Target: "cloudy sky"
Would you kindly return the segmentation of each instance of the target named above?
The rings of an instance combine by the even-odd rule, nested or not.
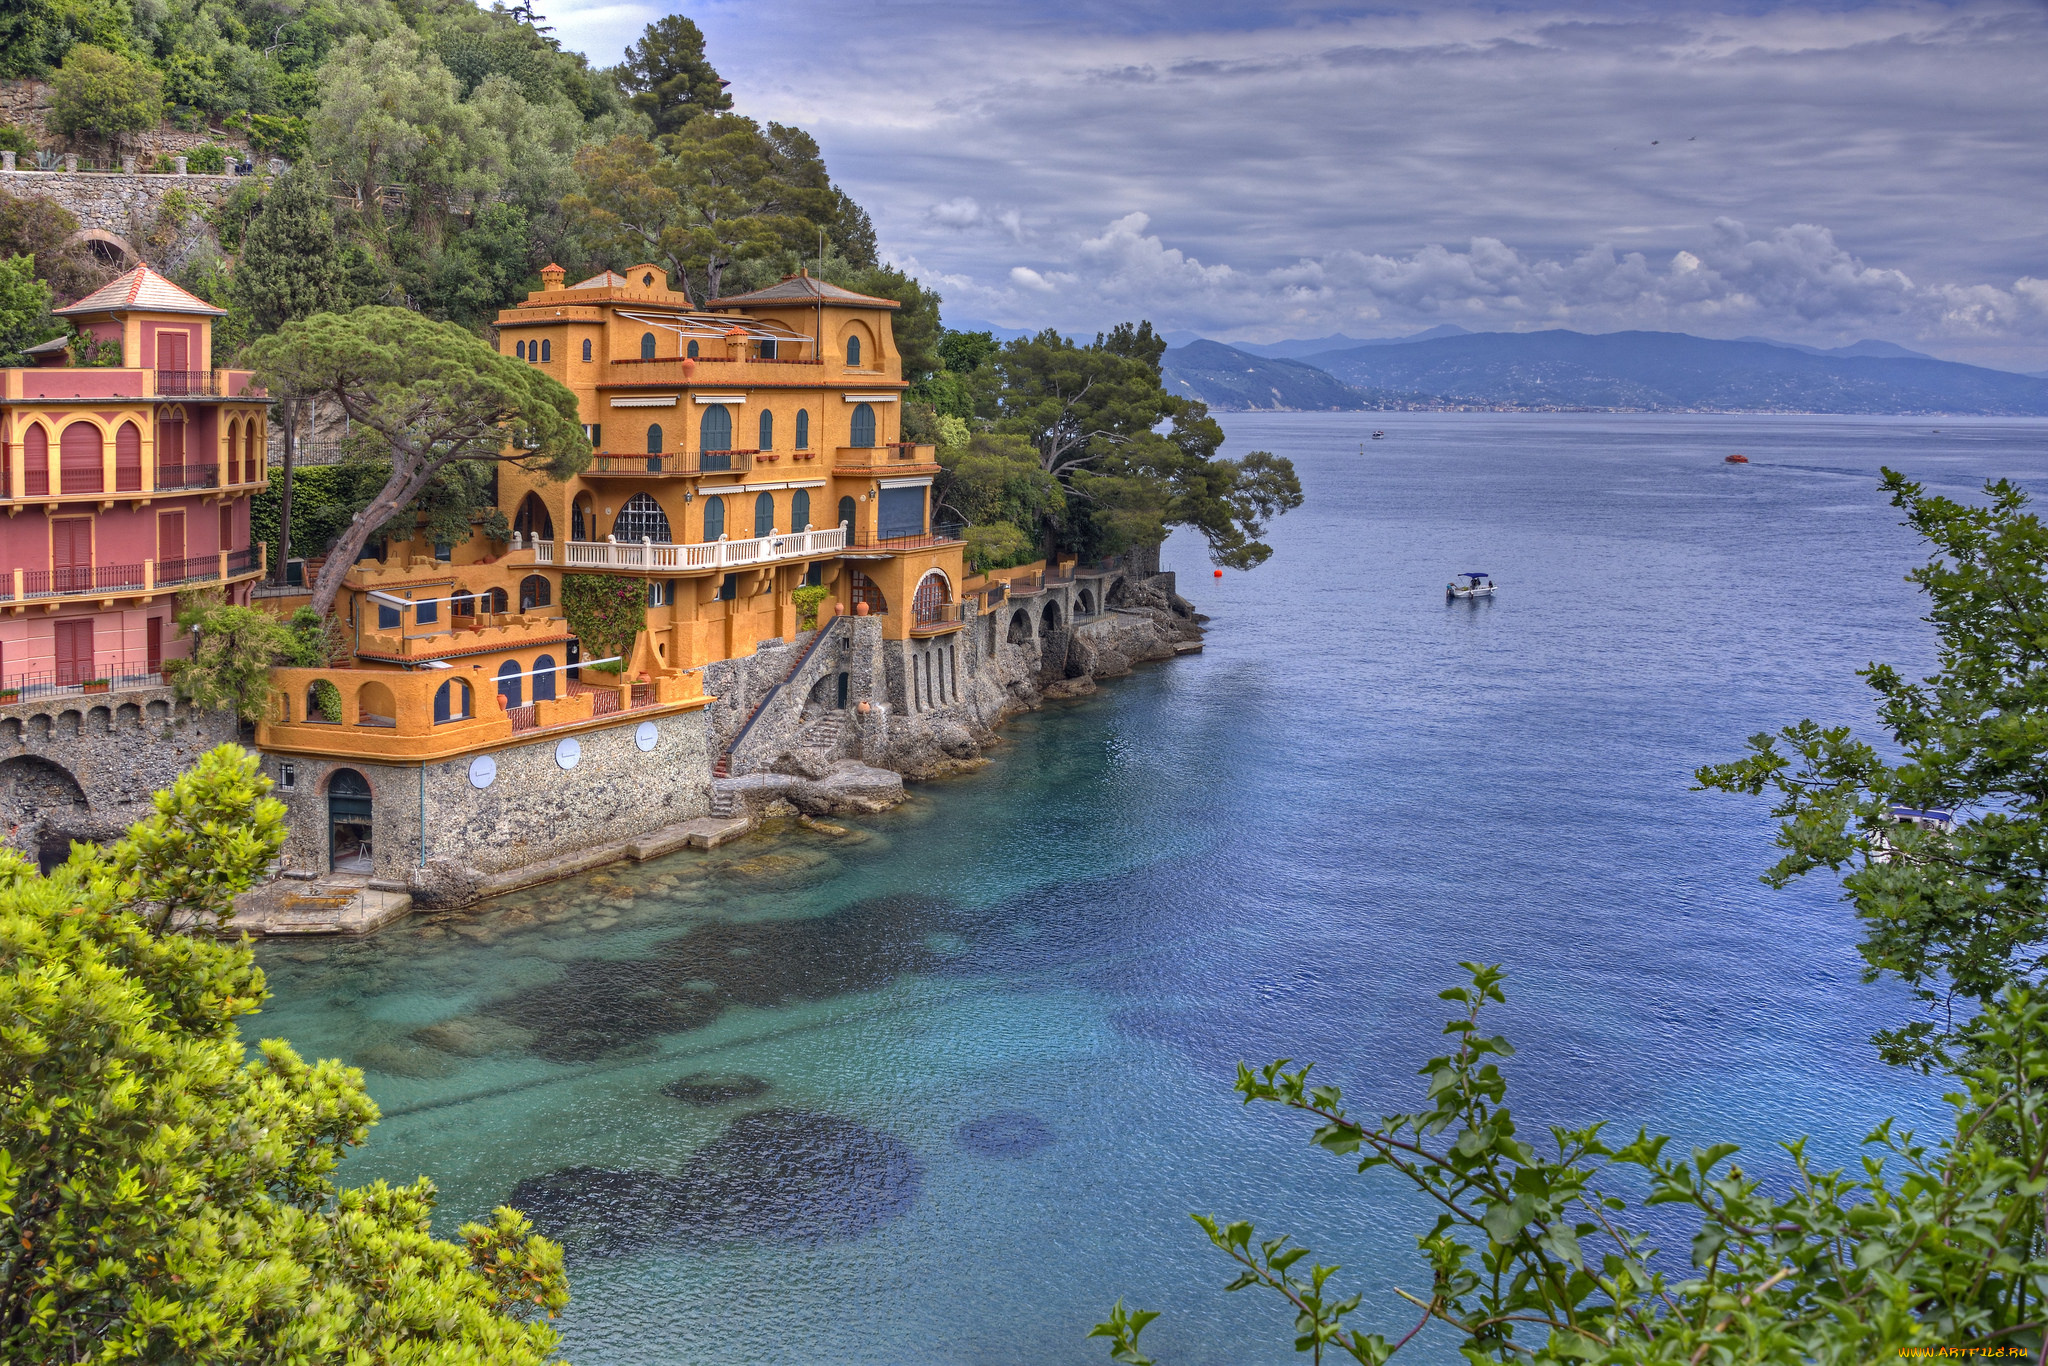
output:
[[[834,174],[873,215],[886,255],[943,291],[948,318],[1088,332],[1128,316],[1221,338],[1401,335],[1446,321],[1478,330],[1659,328],[1722,337],[1760,335],[1830,345],[1876,336],[1961,361],[2048,371],[2048,2],[1965,4],[1490,4],[1218,3],[1214,0],[1012,0],[690,0],[743,113],[800,124],[818,136]],[[608,64],[662,8],[610,0],[560,0],[548,12],[565,42]]]

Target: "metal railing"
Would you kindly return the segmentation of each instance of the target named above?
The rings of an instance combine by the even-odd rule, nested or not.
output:
[[[1029,574],[1013,576],[1007,580],[1007,588],[1010,596],[1021,596],[1033,594],[1042,591],[1044,584],[1044,576],[1040,571]]]
[[[934,463],[936,457],[921,459],[919,451],[934,451],[933,446],[916,443],[889,443],[884,445],[864,446],[847,446],[837,448],[836,465],[841,468],[864,469],[906,464]]]
[[[896,536],[864,536],[855,543],[857,549],[902,550],[950,545],[960,542],[964,528],[962,524],[941,524],[932,527],[929,531]]]
[[[30,570],[23,573],[24,597],[34,597],[109,591],[140,590],[146,586],[145,564],[137,563],[79,566],[62,566],[47,570]]]
[[[220,396],[222,391],[221,371],[213,370],[171,370],[157,369],[155,373],[155,391],[158,396]]]
[[[215,464],[189,464],[171,465],[159,464],[157,471],[156,488],[160,490],[207,488],[218,487],[219,466]]]
[[[10,675],[0,680],[0,705],[52,697],[90,695],[164,686],[165,681],[160,670],[118,668],[107,675],[87,678],[79,670],[41,671]]]
[[[647,476],[697,475],[704,473],[742,473],[752,469],[755,451],[731,451],[671,453],[639,455],[608,453],[594,455],[590,465],[583,473],[590,475]]]
[[[156,580],[159,585],[176,584],[218,577],[219,571],[219,557],[217,553],[210,555],[193,556],[162,561],[158,564]]]
[[[964,603],[945,603],[929,606],[913,606],[911,629],[912,634],[927,633],[949,629],[962,623],[966,620]]]

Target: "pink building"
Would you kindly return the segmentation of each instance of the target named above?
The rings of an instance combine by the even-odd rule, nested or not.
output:
[[[211,369],[212,322],[224,314],[145,266],[132,270],[58,314],[104,343],[119,342],[119,365],[79,366],[62,338],[33,349],[33,367],[0,369],[0,452],[4,452],[4,523],[0,523],[0,701],[57,688],[117,688],[158,682],[162,661],[186,652],[174,622],[177,593],[196,586],[224,586],[234,602],[244,602],[264,571],[262,548],[251,548],[250,498],[267,483],[265,432],[268,402],[249,372]]]

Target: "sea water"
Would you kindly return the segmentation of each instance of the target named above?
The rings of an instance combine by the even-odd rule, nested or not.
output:
[[[560,1322],[574,1362],[1065,1363],[1107,1359],[1083,1334],[1116,1300],[1166,1311],[1145,1340],[1171,1366],[1293,1361],[1289,1317],[1270,1296],[1221,1293],[1231,1269],[1186,1217],[1202,1210],[1297,1236],[1367,1297],[1353,1324],[1398,1337],[1414,1319],[1392,1288],[1428,1285],[1414,1242],[1431,1215],[1399,1180],[1311,1150],[1301,1118],[1236,1102],[1238,1060],[1311,1059],[1364,1115],[1415,1107],[1461,959],[1505,964],[1509,998],[1491,1022],[1516,1040],[1511,1099],[1526,1132],[1595,1120],[1744,1145],[1746,1166],[1783,1181],[1782,1140],[1809,1133],[1824,1164],[1848,1163],[1877,1118],[1941,1131],[1940,1085],[1881,1065],[1867,1039],[1911,1010],[1897,984],[1862,982],[1855,921],[1824,877],[1772,892],[1757,880],[1774,855],[1766,802],[1687,790],[1696,765],[1740,756],[1747,736],[1804,717],[1869,726],[1874,706],[1855,670],[1876,659],[1924,673],[1934,644],[1906,572],[1925,555],[1876,488],[1881,464],[1966,498],[1990,475],[2048,484],[2048,424],[1971,420],[1545,415],[1302,414],[1226,416],[1230,453],[1267,448],[1296,462],[1308,501],[1270,527],[1271,561],[1214,579],[1200,539],[1176,532],[1165,552],[1183,593],[1212,618],[1205,649],[1015,720],[984,771],[926,786],[898,811],[588,875],[457,914],[421,915],[366,940],[263,945],[274,1000],[251,1029],[361,1066],[385,1117],[344,1177],[436,1180],[445,1231],[518,1195],[567,1240],[574,1301]],[[1495,599],[1445,603],[1445,580],[1468,569],[1494,576]],[[1449,1359],[1439,1334],[1418,1341],[1418,1360]]]

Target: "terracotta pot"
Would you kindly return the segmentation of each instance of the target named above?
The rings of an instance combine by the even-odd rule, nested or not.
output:
[[[854,614],[857,616],[866,616],[870,614],[870,605],[865,601],[857,601],[854,606]]]

